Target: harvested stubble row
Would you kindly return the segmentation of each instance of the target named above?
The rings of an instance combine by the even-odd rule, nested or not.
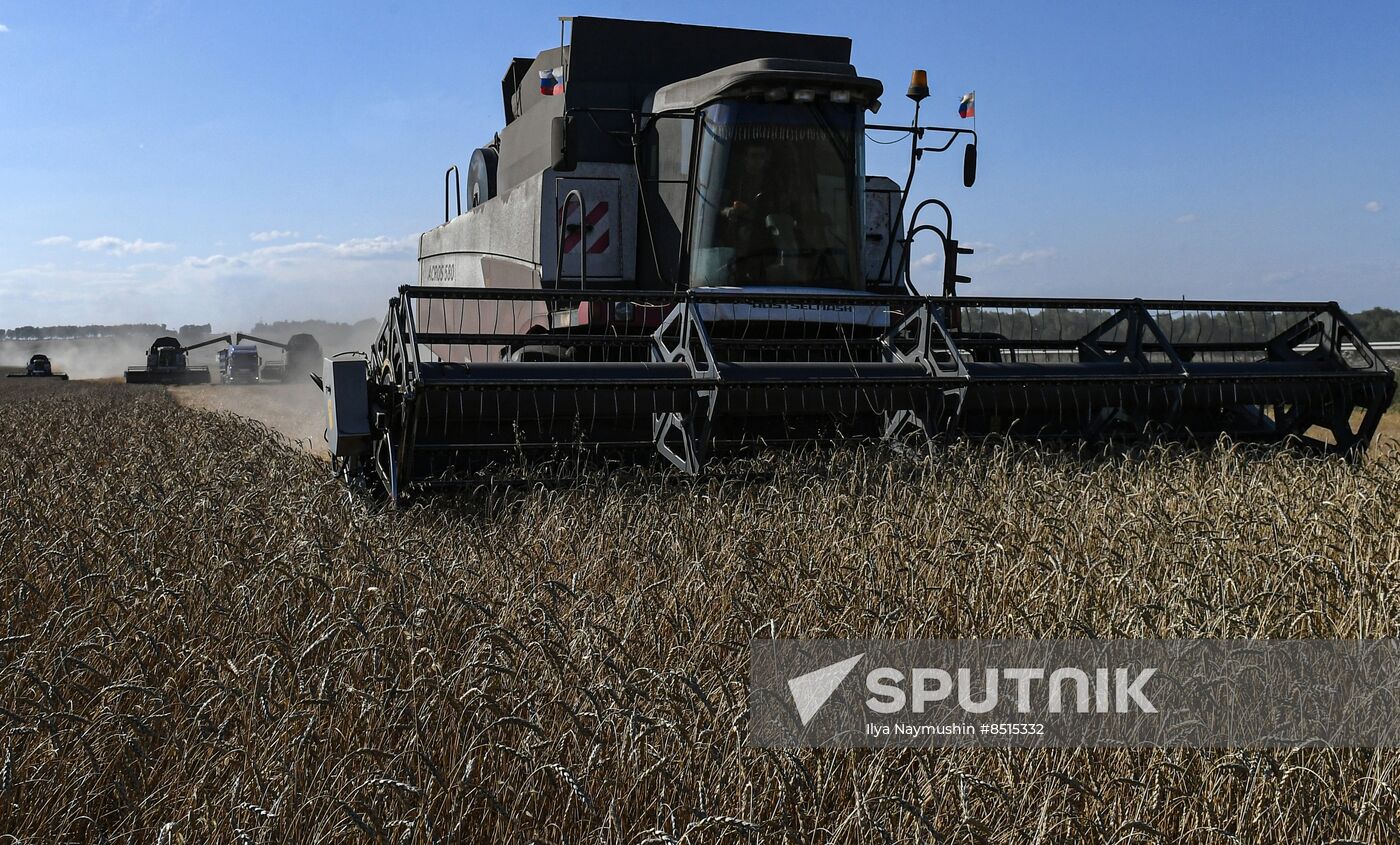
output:
[[[469,496],[400,512],[379,512],[327,479],[324,464],[247,420],[180,407],[164,391],[76,385],[0,392],[0,756],[0,832],[26,842],[84,841],[217,842],[423,841],[674,842],[1400,842],[1400,754],[1394,751],[1126,751],[772,752],[745,748],[747,641],[751,635],[794,637],[1375,637],[1400,635],[1400,460],[1394,452],[1359,466],[1280,455],[1155,453],[1087,462],[1018,446],[965,445],[918,461],[855,448],[811,457],[772,458],[708,481],[589,479],[572,486]]]

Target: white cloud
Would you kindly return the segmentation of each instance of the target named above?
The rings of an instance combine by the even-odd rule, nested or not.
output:
[[[74,238],[66,235],[55,235],[38,240],[34,244],[42,246],[61,246],[76,245],[79,249],[90,252],[97,252],[120,256],[172,250],[175,246],[171,243],[147,241],[139,238],[131,241],[108,235],[75,242]]]
[[[1377,213],[1383,210],[1383,204],[1376,200],[1371,200],[1363,205],[1364,210],[1371,213]]]
[[[384,236],[380,236],[373,238],[355,239],[336,245],[333,249],[336,255],[360,257],[380,256],[413,251],[418,243],[418,235],[399,238],[391,238]]]
[[[89,252],[100,252],[119,256],[169,250],[174,248],[173,244],[161,242],[150,242],[139,239],[129,241],[113,236],[108,235],[77,242],[78,248]]]
[[[16,323],[45,324],[59,322],[95,323],[100,322],[120,322],[130,315],[122,306],[147,293],[139,275],[128,270],[104,269],[88,269],[47,263],[0,272],[0,301]]]
[[[1042,263],[1054,257],[1057,253],[1052,247],[1032,250],[1025,250],[999,256],[991,262],[990,267],[1008,267]]]
[[[1186,213],[1175,218],[1175,222],[1178,224],[1189,224],[1197,222],[1198,218],[1195,213]]]
[[[993,243],[977,241],[959,241],[960,247],[974,250],[974,254],[982,255],[997,252],[997,248]],[[923,256],[914,260],[911,265],[916,268],[923,268],[941,264],[942,260],[942,252],[938,251]]]
[[[193,269],[224,268],[241,268],[249,266],[247,261],[239,258],[218,254],[205,257],[186,257],[181,263],[181,267]]]
[[[8,26],[4,25],[5,24],[0,24],[0,33],[7,33],[10,31]]]
[[[299,236],[298,232],[286,230],[267,230],[269,231],[254,232],[249,234],[249,238],[256,242],[266,242]]]
[[[350,321],[382,316],[385,302],[405,280],[415,279],[416,236],[398,237],[379,236],[341,241],[273,245],[234,254],[226,253],[138,261],[120,267],[47,264],[10,270],[0,269],[0,310],[12,324],[148,322],[182,323],[211,321],[228,326],[250,326],[258,320],[315,318]]]
[[[355,239],[334,244],[321,241],[305,241],[259,248],[248,255],[258,258],[270,258],[316,254],[355,258],[366,258],[399,254],[411,252],[416,242],[416,236],[393,238],[385,236]]]

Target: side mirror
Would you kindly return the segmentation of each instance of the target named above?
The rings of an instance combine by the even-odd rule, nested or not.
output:
[[[551,123],[551,149],[554,161],[553,170],[565,172],[573,171],[576,166],[576,160],[574,148],[574,134],[570,118],[566,116],[554,117]]]
[[[963,180],[965,187],[971,187],[975,184],[977,164],[977,149],[975,143],[970,143],[965,147],[963,167]]]

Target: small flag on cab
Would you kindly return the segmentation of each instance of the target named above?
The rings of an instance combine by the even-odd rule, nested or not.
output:
[[[964,119],[971,118],[975,118],[975,91],[964,94],[962,97],[958,109],[959,116]]]
[[[564,70],[562,66],[546,70],[539,71],[540,83],[540,94],[547,96],[562,95],[564,91]]]

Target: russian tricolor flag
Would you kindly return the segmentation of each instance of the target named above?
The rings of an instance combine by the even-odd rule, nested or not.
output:
[[[961,99],[958,110],[959,116],[964,119],[975,117],[975,91],[964,94]]]
[[[563,95],[564,89],[563,66],[547,70],[539,71],[540,81],[540,93],[546,96]]]

